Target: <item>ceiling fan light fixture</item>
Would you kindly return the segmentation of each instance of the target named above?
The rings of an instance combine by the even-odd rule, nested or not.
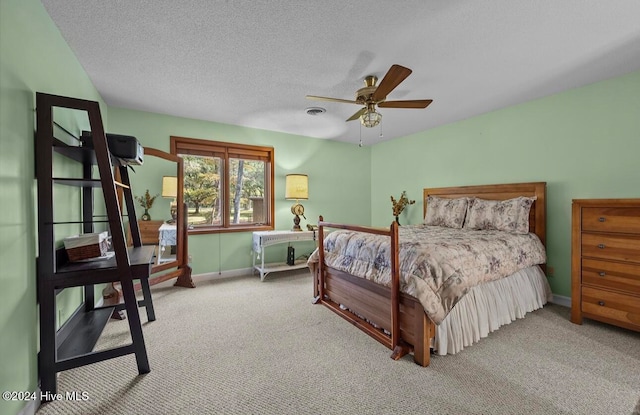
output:
[[[382,114],[381,114],[374,109],[366,112],[360,117],[361,123],[364,127],[371,128],[375,127],[375,126],[379,125],[380,122],[382,118]]]

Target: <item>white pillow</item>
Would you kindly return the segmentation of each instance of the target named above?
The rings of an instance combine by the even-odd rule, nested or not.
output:
[[[427,206],[424,224],[426,225],[446,227],[459,229],[463,227],[469,199],[465,197],[452,199],[446,198],[442,198],[435,196],[428,196],[426,200]]]
[[[501,201],[497,200],[487,200],[475,198],[469,202],[469,207],[466,219],[464,225],[465,228],[482,230],[497,230],[521,234],[529,233],[529,221],[530,209],[537,197],[526,197],[522,196],[515,198]]]

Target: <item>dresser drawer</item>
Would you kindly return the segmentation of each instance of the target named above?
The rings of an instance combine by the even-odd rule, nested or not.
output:
[[[640,265],[604,261],[592,259],[582,259],[582,283],[594,286],[626,291],[640,295]]]
[[[591,257],[640,263],[640,236],[634,236],[607,234],[599,234],[583,233],[582,236],[581,248],[583,257]]]
[[[640,207],[586,207],[582,209],[582,229],[585,231],[591,231],[614,232],[640,234]]]
[[[640,297],[611,292],[589,287],[583,287],[581,307],[585,316],[611,323],[617,324],[621,326],[640,331]]]

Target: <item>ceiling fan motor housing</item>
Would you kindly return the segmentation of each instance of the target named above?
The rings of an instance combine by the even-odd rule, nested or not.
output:
[[[370,75],[364,78],[365,87],[361,88],[357,90],[356,95],[355,101],[364,105],[368,103],[373,102],[371,98],[373,94],[377,88],[376,83],[378,78],[374,75]]]

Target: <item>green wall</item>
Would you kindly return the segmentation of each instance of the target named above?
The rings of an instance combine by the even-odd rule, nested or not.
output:
[[[537,181],[547,181],[547,236],[548,264],[556,270],[549,280],[555,294],[570,296],[570,254],[571,200],[575,198],[640,198],[640,71],[627,75],[597,83],[391,141],[375,145],[372,150],[372,223],[377,226],[388,225],[392,219],[389,195],[399,197],[402,190],[406,190],[409,198],[417,200],[416,204],[408,207],[400,223],[420,223],[422,219],[422,188],[435,187]]]
[[[108,132],[135,135],[145,147],[152,147],[169,152],[169,136],[179,136],[273,147],[275,151],[275,229],[290,229],[293,225],[293,216],[289,210],[293,202],[284,199],[284,189],[285,175],[289,173],[301,173],[309,175],[309,200],[304,201],[306,220],[301,220],[302,227],[308,223],[317,224],[319,214],[332,221],[368,225],[371,219],[370,148],[337,142],[249,128],[110,107]],[[252,263],[250,231],[218,234],[195,235],[189,236],[189,253],[192,257],[192,267],[195,274],[250,268]],[[157,171],[154,166],[145,162],[131,178],[135,194],[142,194],[148,187],[151,194],[159,193],[162,173]],[[163,219],[169,210],[167,201],[161,201],[150,210],[152,218]],[[269,248],[269,255],[278,256],[280,261],[285,261],[285,248]],[[308,246],[300,245],[300,252],[312,251],[313,243]]]
[[[35,0],[0,0],[0,185],[2,189],[0,197],[3,213],[0,217],[0,345],[0,391],[34,391],[37,386],[37,320],[35,263],[36,251],[36,223],[33,138],[35,122],[35,92],[39,91],[100,101],[100,97],[81,66],[53,23],[40,2]],[[59,315],[64,319],[79,303],[81,295],[79,290],[70,290],[58,298],[61,304]],[[24,402],[8,402],[0,399],[0,414],[15,414],[24,406]],[[77,200],[61,201],[61,210],[77,209]],[[101,101],[104,119],[106,108]],[[64,123],[70,128],[78,125]]]

